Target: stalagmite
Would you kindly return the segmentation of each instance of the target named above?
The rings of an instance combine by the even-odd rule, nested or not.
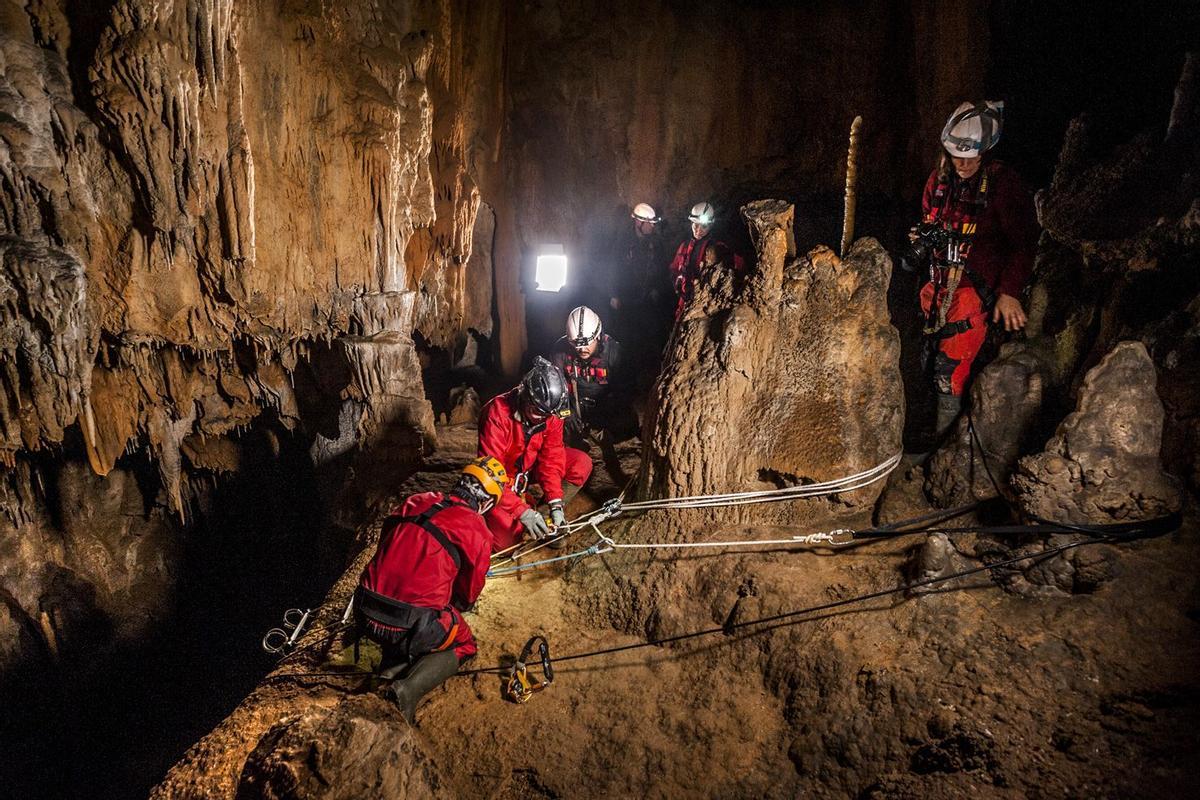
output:
[[[841,242],[839,253],[842,258],[846,257],[852,244],[855,224],[857,171],[858,141],[862,120],[862,116],[856,116],[851,124],[846,164],[846,172],[843,227]]]

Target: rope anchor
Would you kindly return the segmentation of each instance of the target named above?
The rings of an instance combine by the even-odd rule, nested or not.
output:
[[[534,694],[547,688],[553,681],[553,669],[550,657],[548,641],[541,635],[535,635],[526,642],[518,658],[510,669],[508,681],[505,686],[504,697],[518,704],[526,703]],[[529,677],[527,665],[536,644],[541,665],[542,679],[537,679]]]
[[[307,609],[292,608],[287,610],[283,616],[283,626],[270,629],[264,636],[261,643],[264,651],[274,655],[285,655],[293,649],[299,639],[303,634],[313,610]]]

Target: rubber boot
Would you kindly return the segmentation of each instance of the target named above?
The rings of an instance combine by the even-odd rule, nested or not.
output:
[[[962,407],[962,399],[961,395],[944,394],[940,393],[937,396],[937,412],[935,430],[935,447],[939,446],[944,443],[952,427],[960,415]]]
[[[459,664],[456,654],[452,649],[431,653],[418,659],[404,679],[394,682],[389,690],[389,695],[397,705],[406,721],[413,725],[418,704],[425,695],[457,672]]]
[[[563,505],[564,511],[571,501],[581,490],[582,487],[563,480]],[[567,544],[565,537],[560,537],[550,541],[548,547],[555,550],[562,550]]]

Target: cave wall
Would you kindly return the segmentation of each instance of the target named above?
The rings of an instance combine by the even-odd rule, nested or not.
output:
[[[255,454],[312,446],[313,469],[349,454],[373,451],[386,469],[404,470],[432,446],[433,425],[411,332],[440,345],[456,341],[468,326],[490,332],[490,298],[467,284],[480,195],[476,175],[487,178],[501,131],[501,41],[492,38],[502,5],[451,2],[243,2],[196,0],[88,3],[3,1],[0,5],[0,485],[3,598],[0,649],[18,663],[79,635],[98,613],[116,638],[133,638],[170,615],[172,587],[181,576],[180,537],[249,462],[245,435],[255,431]],[[55,593],[67,584],[80,614],[55,613]],[[490,260],[476,261],[471,281],[491,285]]]
[[[96,471],[105,473],[137,431],[146,433],[160,460],[192,429],[219,436],[203,413],[198,425],[178,425],[198,399],[236,410],[235,397],[257,406],[286,404],[281,371],[293,369],[308,343],[350,332],[365,336],[419,327],[427,338],[442,339],[456,331],[464,309],[463,277],[480,193],[466,168],[474,120],[460,115],[452,92],[464,81],[449,3],[339,5],[181,2],[150,6],[128,1],[91,13],[53,3],[5,4],[6,105],[3,210],[4,260],[8,293],[4,404],[0,409],[5,458],[63,440],[63,430],[80,419]],[[201,372],[201,389],[151,384],[154,371],[183,373],[175,383]],[[235,343],[245,343],[259,362],[246,369],[231,358]],[[214,388],[223,379],[239,385],[221,395]],[[243,422],[253,409],[234,412]]]
[[[986,62],[988,29],[984,3],[815,3],[623,2],[596,4],[556,0],[514,5],[509,22],[507,166],[520,250],[528,256],[539,243],[563,242],[578,266],[572,281],[604,284],[617,256],[614,246],[627,233],[629,209],[638,201],[650,202],[662,216],[671,247],[687,234],[686,212],[697,200],[713,199],[721,216],[717,227],[750,255],[753,251],[736,210],[742,203],[767,196],[797,201],[797,238],[805,248],[840,234],[840,203],[848,126],[857,113],[865,118],[860,147],[860,192],[888,203],[916,196],[931,161],[944,117],[960,100],[981,90]]]

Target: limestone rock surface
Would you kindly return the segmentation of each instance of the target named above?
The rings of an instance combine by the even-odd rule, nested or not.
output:
[[[161,507],[146,511],[136,475],[120,468],[98,477],[85,463],[69,462],[60,467],[53,479],[55,502],[50,506],[41,497],[24,505],[29,515],[20,526],[0,517],[0,598],[7,610],[8,623],[0,619],[0,673],[14,667],[95,661],[113,642],[134,640],[168,617],[171,606],[171,590],[181,568],[182,557],[178,523]]]
[[[286,717],[264,735],[246,761],[236,796],[240,800],[352,800],[359,798],[432,798],[440,795],[436,765],[423,750],[415,730],[405,722],[394,705],[375,695],[350,697],[331,708],[316,707],[298,715]]]
[[[950,507],[996,497],[992,476],[1001,487],[1007,485],[1008,478],[1019,457],[1029,452],[1040,433],[1040,416],[1044,408],[1045,369],[1040,359],[1019,344],[1006,345],[999,357],[982,370],[972,383],[969,400],[971,418],[977,438],[971,437],[966,413],[958,420],[950,438],[930,459],[927,483],[928,496],[939,506]]]
[[[763,200],[744,206],[743,213],[752,230],[758,254],[758,266],[743,276],[724,269],[702,279],[669,342],[656,392],[657,414],[650,429],[642,473],[643,489],[650,498],[774,488],[832,479],[869,469],[899,452],[903,413],[898,359],[899,339],[889,320],[886,297],[892,262],[874,239],[859,239],[845,261],[823,247],[798,260],[789,252],[793,209],[782,201]],[[794,502],[717,512],[723,520],[797,520]],[[882,483],[846,495],[840,500],[858,509],[870,507],[879,493]],[[696,521],[689,515],[674,515],[680,534]]]
[[[1162,440],[1164,410],[1155,389],[1156,374],[1154,365],[1141,342],[1121,342],[1085,377],[1076,411],[1065,419],[1042,453],[1022,459],[1012,480],[1020,507],[1028,516],[1066,523],[1113,523],[1148,519],[1179,510],[1182,500],[1178,482],[1163,471],[1159,458]]]
[[[360,356],[356,368],[395,369],[417,327],[430,342],[445,343],[459,335],[470,304],[471,326],[486,328],[465,279],[480,198],[471,167],[493,60],[484,50],[468,65],[459,53],[468,30],[454,19],[463,9],[444,3],[295,4],[121,0],[93,10],[57,1],[0,6],[0,95],[5,99],[0,124],[0,316],[4,391],[0,396],[0,462],[60,443],[67,428],[79,422],[95,471],[104,475],[126,448],[147,446],[162,469],[174,509],[182,509],[179,445],[190,434],[213,435],[213,416],[243,425],[268,408],[289,415],[290,377],[316,346],[341,336],[385,336],[380,357]],[[372,440],[379,426],[405,424],[419,434],[430,432],[429,409],[397,409],[396,396],[423,402],[419,391],[398,394],[388,386],[369,406],[361,437]]]

